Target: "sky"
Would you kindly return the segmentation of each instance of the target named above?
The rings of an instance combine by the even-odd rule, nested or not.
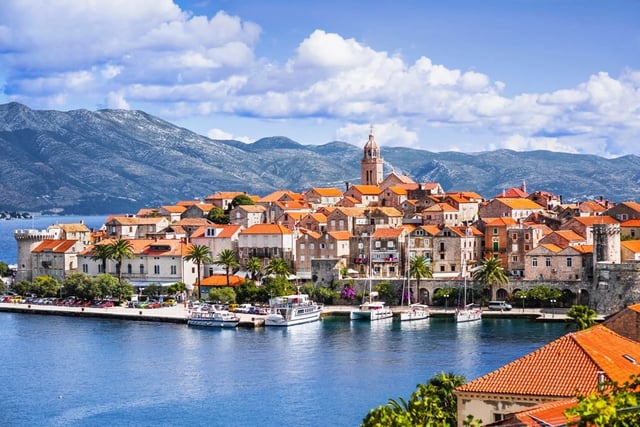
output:
[[[297,0],[0,0],[0,104],[15,101],[34,109],[71,110],[130,109],[143,111],[213,139],[234,139],[248,143],[269,136],[286,136],[302,144],[322,144],[337,140],[363,146],[372,128],[378,145],[417,148],[435,152],[456,151],[469,153],[503,149],[522,151],[546,150],[614,157],[640,153],[640,2],[632,0],[432,0]]]

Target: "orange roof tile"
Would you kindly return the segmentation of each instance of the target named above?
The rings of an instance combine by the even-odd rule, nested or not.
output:
[[[326,234],[328,234],[336,240],[349,240],[352,236],[350,232],[346,231],[333,231]]]
[[[531,200],[524,198],[496,198],[496,200],[503,204],[512,209],[532,209],[543,210],[543,207],[537,203]]]
[[[389,216],[398,217],[403,215],[402,212],[397,209],[393,207],[376,207],[375,210],[376,211],[380,212],[387,216]]]
[[[215,200],[232,199],[240,195],[246,195],[246,192],[218,192],[214,194],[206,197],[207,200]]]
[[[372,235],[373,238],[397,238],[401,236],[401,235],[405,233],[405,229],[400,227],[401,228],[380,228],[375,230]]]
[[[583,224],[587,226],[591,226],[595,224],[619,224],[619,222],[613,218],[607,215],[600,215],[596,216],[586,216],[576,217],[572,219]]]
[[[622,227],[640,227],[640,219],[632,219],[623,222],[619,225]]]
[[[583,241],[586,239],[582,236],[581,236],[572,230],[558,230],[553,232],[553,234],[555,234],[571,242],[572,241]]]
[[[487,226],[500,227],[500,226],[515,225],[519,222],[512,217],[493,217],[491,218],[483,218],[483,220]]]
[[[65,253],[77,243],[77,240],[51,240],[47,239],[42,241],[39,245],[35,247],[32,251],[34,253],[50,252],[57,253]]]
[[[635,253],[639,253],[640,251],[640,240],[628,240],[626,241],[621,241],[620,244],[621,246],[630,251]]]
[[[216,224],[210,225],[204,225],[200,227],[192,233],[191,238],[197,238],[204,237],[207,229],[210,228],[214,228],[218,230],[216,237],[208,237],[211,238],[231,238],[234,234],[240,230],[242,226],[238,224],[222,224],[224,225]]]
[[[624,202],[619,203],[623,205],[624,205],[637,212],[640,213],[640,203],[638,203],[634,201],[626,201]]]
[[[240,234],[246,235],[247,234],[292,234],[292,231],[286,227],[278,224],[255,224],[250,227],[246,229],[241,231]]]
[[[227,279],[226,275],[212,275],[205,278],[201,279],[201,286],[206,287],[204,286],[211,287],[216,287],[227,286]],[[244,282],[244,279],[241,277],[233,275],[229,275],[229,285],[233,287],[238,286]]]
[[[81,223],[73,223],[69,224],[58,224],[58,227],[63,230],[67,232],[88,232],[90,231],[88,227],[85,224]]]
[[[321,237],[321,234],[317,232],[304,228],[299,228],[299,232],[302,234],[311,236],[312,238],[317,240],[318,239]]]
[[[608,379],[620,382],[627,380],[630,375],[640,373],[640,347],[640,343],[621,336],[601,324],[582,331],[568,334],[492,372],[461,386],[457,390],[461,392],[470,392],[558,397],[574,397],[577,393],[585,395],[594,390],[598,384],[598,374],[601,370]]]
[[[170,205],[167,206],[163,206],[160,208],[170,213],[182,213],[186,211],[186,207],[184,206]]]
[[[342,191],[337,188],[323,188],[315,187],[310,190],[315,192],[322,197],[342,197],[343,193]]]
[[[352,185],[352,189],[353,188],[360,193],[364,195],[379,195],[382,191],[378,186],[372,185]]]

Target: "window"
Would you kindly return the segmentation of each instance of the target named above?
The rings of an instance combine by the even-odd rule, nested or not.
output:
[[[538,266],[537,257],[532,257],[532,265],[533,267],[537,267]]]
[[[158,265],[154,265],[154,274],[159,275],[160,273],[160,266]]]
[[[300,256],[300,261],[303,262],[305,261],[305,256],[303,255]]]
[[[84,273],[88,273],[88,265],[86,264],[82,264],[82,272]]]
[[[376,241],[375,244],[375,248],[378,249],[381,247],[381,243],[380,241]]]
[[[517,235],[518,234],[514,233],[512,235],[512,240],[517,240]]]
[[[455,272],[456,270],[456,265],[453,264],[450,266],[451,272]]]
[[[493,244],[493,251],[496,252],[499,250],[499,243],[498,241],[494,241]]]
[[[446,254],[442,253],[440,255],[440,260],[444,260],[445,259],[445,255]]]
[[[525,244],[524,249],[525,251],[529,251],[529,245],[527,244]]]
[[[329,245],[329,249],[332,250],[334,249],[334,243],[330,243]]]
[[[305,243],[300,243],[300,249],[303,250],[305,249]],[[305,237],[306,239],[306,234]]]
[[[495,227],[493,229],[493,234],[496,235],[498,234],[498,229],[499,228]]]
[[[525,240],[529,240],[529,235],[527,232],[525,235]]]
[[[388,241],[387,244],[387,248],[393,248],[394,246],[394,242],[392,241]]]
[[[551,258],[549,257],[545,257],[545,265],[546,267],[550,267],[551,265]]]
[[[325,243],[320,243],[320,249],[325,249],[326,247]]]
[[[139,267],[139,271],[141,275],[144,274],[144,264],[140,264]]]
[[[568,267],[572,267],[572,257],[567,257],[566,260],[566,266]]]
[[[444,242],[441,242],[439,246],[440,246],[440,251],[445,251],[445,246]]]
[[[314,243],[310,243],[309,246],[309,247],[311,250],[315,249],[315,245]]]
[[[518,257],[519,256],[516,255],[512,256],[512,262],[518,262]]]
[[[177,266],[175,265],[171,265],[170,268],[170,274],[172,275],[176,275],[177,273]]]
[[[127,274],[132,274],[132,266],[131,264],[127,264]]]
[[[445,266],[443,265],[440,266],[440,271],[443,272],[445,272]]]

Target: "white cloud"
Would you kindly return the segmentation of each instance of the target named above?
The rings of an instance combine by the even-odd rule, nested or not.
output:
[[[234,140],[246,143],[250,143],[253,141],[249,137],[245,136],[239,137],[227,132],[217,128],[212,128],[207,133],[207,137],[211,139],[218,140]]]
[[[349,123],[336,130],[335,139],[346,141],[354,145],[359,146],[363,145],[368,140],[368,136],[373,126],[373,134],[377,143],[381,146],[401,146],[417,148],[416,145],[418,138],[416,133],[405,128],[394,120],[386,123],[366,124],[361,124]]]
[[[112,92],[107,95],[106,100],[107,108],[114,109],[130,109],[129,105],[121,92],[116,93]]]

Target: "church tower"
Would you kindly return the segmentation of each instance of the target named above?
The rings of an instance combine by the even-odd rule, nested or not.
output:
[[[374,138],[373,127],[370,132],[368,142],[365,144],[364,149],[363,157],[361,161],[361,185],[379,185],[383,180],[383,160],[380,155],[380,149]]]

